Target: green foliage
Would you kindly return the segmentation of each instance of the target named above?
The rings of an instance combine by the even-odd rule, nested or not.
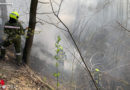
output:
[[[59,88],[60,83],[58,81],[57,85]]]
[[[55,77],[59,77],[60,75],[59,71],[58,73],[54,73],[53,76]]]
[[[54,58],[57,60],[59,59],[57,55],[56,54]]]
[[[56,63],[56,67],[60,66],[59,65],[57,61]]]
[[[56,60],[56,64],[55,65],[57,69],[57,70],[54,74],[53,72],[53,76],[57,79],[57,90],[58,90],[59,84],[60,86],[59,82],[59,78],[61,75],[61,74],[58,70],[59,66],[59,62],[61,62],[65,56],[65,51],[64,53],[63,48],[60,44],[61,39],[59,35],[57,38],[57,40],[55,44],[56,50],[55,49],[56,55],[54,57]]]
[[[58,45],[61,40],[60,36],[56,37],[58,38],[56,43],[57,43]]]

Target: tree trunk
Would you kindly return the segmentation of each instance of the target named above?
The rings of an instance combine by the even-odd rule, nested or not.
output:
[[[24,49],[23,54],[23,60],[25,64],[29,64],[30,59],[29,61],[29,59],[31,51],[31,49],[33,42],[34,33],[36,24],[36,14],[38,2],[38,0],[31,0],[30,11],[30,16],[29,23],[29,27],[27,35],[27,39],[26,40]]]

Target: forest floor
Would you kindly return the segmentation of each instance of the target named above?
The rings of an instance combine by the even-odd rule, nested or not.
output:
[[[4,80],[5,84],[6,90],[54,90],[51,86],[44,82],[41,77],[32,70],[27,66],[18,66],[15,64],[15,60],[14,55],[12,52],[12,49],[11,51],[7,51],[7,55],[6,56],[5,61],[0,60],[0,81],[3,80]],[[2,89],[1,88],[1,84],[0,86],[0,90],[4,90]]]

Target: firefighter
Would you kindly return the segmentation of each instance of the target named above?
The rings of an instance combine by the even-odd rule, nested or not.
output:
[[[1,43],[1,54],[0,58],[4,60],[6,52],[6,47],[8,47],[8,46],[13,44],[14,48],[15,46],[16,59],[17,65],[21,65],[22,64],[22,60],[21,45],[21,35],[23,35],[25,30],[24,30],[22,26],[18,20],[19,16],[18,12],[14,11],[15,12],[10,13],[9,17],[9,21],[5,23],[4,30],[4,32],[6,36],[5,40]]]

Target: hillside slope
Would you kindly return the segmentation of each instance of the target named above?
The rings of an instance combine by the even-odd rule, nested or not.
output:
[[[13,56],[12,52],[8,51],[7,54],[5,61],[0,60],[0,80],[4,80],[5,84],[5,86],[8,88],[5,90],[53,90],[49,85],[44,82],[43,81],[40,77],[27,66],[22,66],[18,67],[15,63],[14,58],[14,54]]]

